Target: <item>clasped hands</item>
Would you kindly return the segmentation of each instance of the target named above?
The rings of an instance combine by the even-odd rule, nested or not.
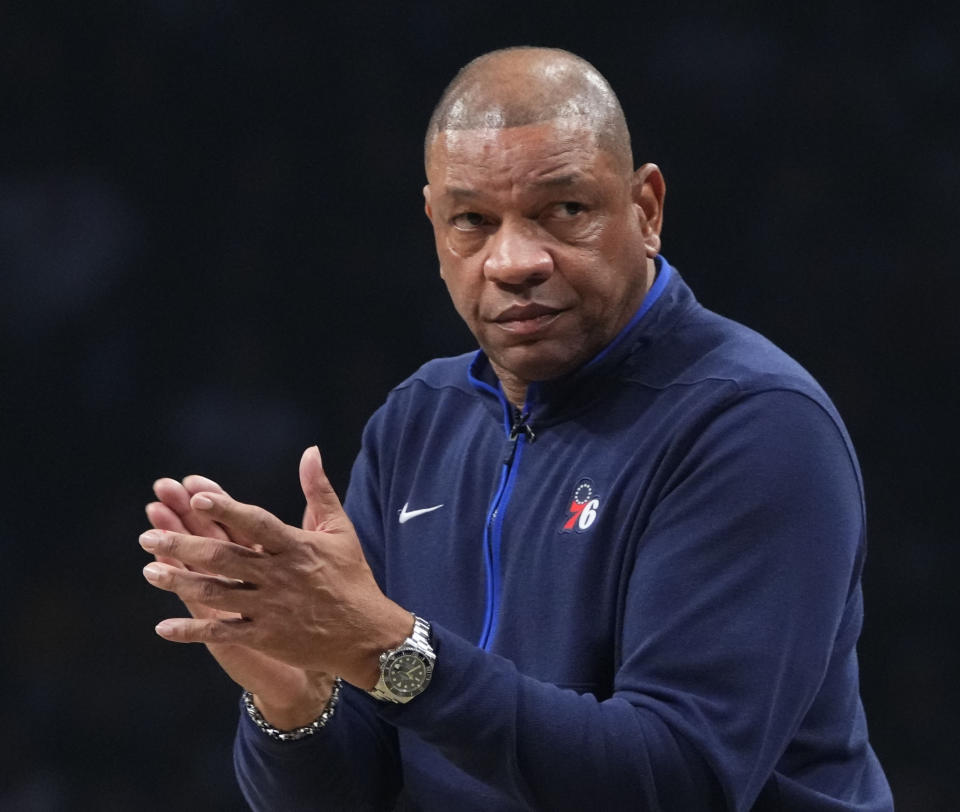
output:
[[[307,503],[302,528],[292,527],[262,508],[235,501],[213,481],[194,475],[182,481],[161,478],[153,486],[159,501],[147,505],[147,515],[154,528],[140,536],[140,545],[158,559],[144,568],[144,576],[154,586],[178,594],[193,617],[162,620],[156,627],[158,635],[173,642],[204,642],[229,675],[256,696],[258,706],[277,726],[305,724],[319,712],[329,693],[333,673],[360,688],[369,689],[377,682],[379,653],[400,643],[412,630],[412,615],[382,593],[364,557],[354,528],[324,473],[318,448],[306,449],[300,463],[300,481]]]

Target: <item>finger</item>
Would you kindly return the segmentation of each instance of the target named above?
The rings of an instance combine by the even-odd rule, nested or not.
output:
[[[230,612],[214,608],[198,602],[184,600],[185,605],[194,618],[221,618],[233,616],[240,619],[241,614],[237,612]],[[187,572],[191,572],[183,564],[175,559],[169,558],[162,556],[156,556],[156,561],[160,564],[166,565],[172,569]],[[145,576],[153,585],[163,588],[158,584],[153,584],[145,566],[144,571]]]
[[[223,489],[214,481],[200,475],[189,475],[181,483],[171,478],[160,478],[154,484],[154,491],[162,503],[179,518],[181,526],[163,528],[196,535],[224,539],[228,539],[227,533],[218,525],[203,514],[199,514],[190,507],[190,496],[199,489],[223,493]]]
[[[200,642],[210,644],[244,645],[249,636],[249,621],[235,618],[221,619],[199,619],[175,618],[161,621],[155,628],[157,634],[167,640],[184,643]]]
[[[197,604],[211,608],[244,615],[249,614],[250,594],[253,591],[247,583],[217,576],[205,575],[155,562],[144,567],[143,575],[149,583],[158,588],[175,593],[189,606]]]
[[[290,534],[296,530],[287,525],[271,513],[257,506],[241,503],[222,493],[203,492],[192,495],[191,504],[193,509],[202,513],[225,528],[231,539],[243,545],[260,548],[272,553],[280,552],[292,546],[296,541]]]
[[[198,492],[205,491],[226,494],[226,491],[216,482],[206,477],[199,475],[191,475],[184,478],[182,484],[187,493],[191,496]]]
[[[148,531],[140,535],[140,544],[143,549],[157,556],[182,562],[191,570],[199,570],[248,582],[256,582],[258,575],[262,573],[262,563],[265,553],[228,541],[179,533]]]
[[[187,532],[179,516],[167,506],[160,502],[151,502],[145,508],[149,523],[156,529],[180,533]],[[172,558],[164,556],[156,556],[157,560],[163,563],[181,568],[185,568],[184,564]]]
[[[205,519],[201,521],[194,520],[186,522],[167,506],[160,502],[154,502],[146,505],[146,512],[152,526],[157,529],[178,533],[216,538],[230,541],[226,533],[220,526]],[[187,568],[185,564],[173,558],[161,555],[156,555],[158,561],[183,568]],[[190,512],[184,518],[189,519],[194,512]]]
[[[231,541],[230,537],[226,530],[206,515],[192,509],[183,516],[183,523],[188,533],[192,535],[219,539],[227,541]]]
[[[184,522],[189,532],[194,535],[230,540],[228,533],[218,524],[206,515],[191,508],[184,518]],[[205,491],[226,494],[219,484],[205,477],[198,475],[190,475],[183,480],[183,486],[189,497],[200,491]]]
[[[338,497],[323,469],[321,456],[317,446],[311,446],[305,450],[301,458],[299,469],[300,482],[307,504],[304,519],[304,526],[312,525],[312,529],[328,532],[334,532],[341,529],[348,521]]]
[[[192,533],[184,524],[180,517],[164,504],[159,502],[154,502],[146,505],[146,512],[152,526],[159,530],[192,535],[209,535],[211,534]],[[156,555],[157,561],[181,568],[187,569],[186,564],[168,556]],[[219,535],[226,536],[220,527],[216,526]]]
[[[180,533],[184,533],[188,532],[179,515],[167,505],[162,502],[151,502],[145,508],[148,519],[153,527],[162,530]]]
[[[231,616],[240,617],[240,613],[229,612],[211,607],[198,602],[183,600],[186,607],[194,618],[221,618]],[[169,557],[159,555],[155,557],[157,562],[173,569],[188,572],[193,572],[181,562]],[[213,575],[210,573],[203,573],[209,575]]]
[[[181,483],[169,477],[157,479],[153,484],[153,490],[159,501],[168,506],[172,511],[181,516],[189,512],[189,494]]]

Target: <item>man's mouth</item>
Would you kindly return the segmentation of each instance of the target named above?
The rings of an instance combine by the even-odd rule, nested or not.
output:
[[[550,324],[562,313],[562,309],[534,303],[523,305],[515,305],[507,308],[495,317],[493,321],[497,326],[506,331],[518,335],[529,335],[534,334],[545,328]]]

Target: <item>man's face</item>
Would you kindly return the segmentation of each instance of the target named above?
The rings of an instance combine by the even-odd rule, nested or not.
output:
[[[650,284],[651,258],[658,252],[662,180],[656,167],[652,192],[648,166],[632,174],[597,144],[594,134],[582,126],[562,119],[513,128],[449,131],[440,134],[429,152],[426,210],[433,225],[442,275],[455,306],[502,378],[511,378],[515,388],[562,375],[585,363],[608,343],[636,311]]]

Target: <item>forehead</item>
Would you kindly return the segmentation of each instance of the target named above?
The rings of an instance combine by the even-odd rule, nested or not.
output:
[[[514,127],[447,130],[438,135],[430,149],[427,170],[430,185],[461,188],[477,184],[493,186],[535,183],[549,185],[552,181],[562,182],[572,176],[597,177],[612,174],[613,162],[608,154],[599,148],[596,133],[575,119],[560,119],[540,123]]]

